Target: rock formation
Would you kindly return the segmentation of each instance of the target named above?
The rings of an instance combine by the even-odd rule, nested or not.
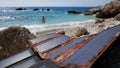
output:
[[[5,58],[15,54],[26,49],[30,47],[28,40],[34,38],[34,37],[29,31],[29,30],[23,27],[10,27],[4,30],[0,31],[0,60],[1,60]]]
[[[96,14],[96,17],[99,18],[110,18],[115,16],[120,13],[120,0],[116,0],[114,1],[113,1],[105,5],[98,8],[94,8],[81,13],[81,14],[88,15]]]
[[[116,20],[120,21],[120,14],[119,14],[115,16],[115,20]]]
[[[25,8],[18,8],[15,10],[28,10]]]
[[[51,11],[52,10],[48,8],[47,11]]]
[[[70,10],[72,11],[68,11],[67,13],[74,14],[80,14],[82,12],[76,12],[78,11]]]
[[[34,11],[38,11],[40,9],[36,8],[34,9],[32,10]]]
[[[113,1],[99,8],[103,11],[98,12],[96,15],[96,17],[101,18],[110,18],[115,16],[120,13],[120,1]]]
[[[95,24],[102,23],[104,22],[104,19],[100,19],[96,20]]]
[[[96,13],[101,11],[101,9],[99,8],[95,8],[91,9],[87,11],[80,13],[86,15],[91,15],[96,14]]]

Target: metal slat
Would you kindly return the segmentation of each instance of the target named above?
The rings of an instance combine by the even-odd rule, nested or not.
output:
[[[29,67],[30,68],[60,68],[57,64],[49,60],[41,60],[40,62],[36,64]]]
[[[8,68],[27,68],[35,64],[40,62],[41,60],[36,56],[32,56],[19,62],[7,67]]]
[[[36,46],[36,47],[41,53],[46,51],[59,45],[68,41],[69,39],[70,41],[70,37],[66,36],[63,36],[52,40],[40,45]]]
[[[0,68],[4,68],[5,67],[13,64],[20,61],[33,55],[33,53],[31,49],[27,49],[29,50],[26,50],[15,55],[8,58],[4,60],[0,61]]]
[[[48,58],[54,58],[61,54],[63,52],[67,49],[79,43],[85,39],[87,37],[81,37],[83,38],[78,38],[73,41],[70,43],[59,49],[55,52],[49,55],[48,54]]]
[[[111,40],[112,40],[112,39],[115,35],[116,33],[120,31],[120,25],[116,26],[112,28],[105,31],[104,31],[97,36],[87,44],[75,53],[64,62],[64,63],[79,64],[83,64],[87,63],[91,60],[95,58],[93,57],[99,52],[100,52],[101,49],[104,48],[107,43]]]
[[[40,37],[30,40],[29,40],[32,44],[33,45],[39,42],[41,42],[54,37],[56,37],[60,34],[52,33],[41,37]]]

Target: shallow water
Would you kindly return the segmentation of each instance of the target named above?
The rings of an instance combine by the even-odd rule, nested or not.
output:
[[[72,25],[72,26],[74,25],[78,25],[80,23],[85,23],[86,21],[90,21],[95,19],[95,17],[93,16],[86,16],[78,14],[74,15],[76,14],[67,14],[67,11],[71,10],[82,11],[88,10],[89,9],[94,7],[24,7],[28,9],[23,11],[18,11],[14,10],[18,7],[1,7],[0,10],[1,8],[0,13],[0,28],[1,28],[0,30],[6,28],[6,27],[15,26],[23,26],[27,28],[31,31],[34,32],[32,31],[36,32],[34,31],[38,29],[40,30],[44,30],[53,28],[64,27]],[[41,19],[42,16],[45,16],[45,20],[46,20],[45,24],[42,24]],[[44,11],[38,10],[40,11],[33,11],[34,8],[43,9],[44,9]],[[47,8],[49,8],[52,10],[50,11],[46,11]]]

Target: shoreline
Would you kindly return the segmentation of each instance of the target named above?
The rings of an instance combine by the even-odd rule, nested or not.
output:
[[[47,25],[49,24],[45,25],[47,24],[43,25],[36,25],[38,26],[34,25],[30,25],[29,27],[27,26],[17,26],[20,27],[25,27],[26,28],[33,34],[37,37],[42,36],[46,34],[53,33],[58,33],[62,31],[63,32],[65,32],[65,35],[73,37],[73,38],[76,37],[76,34],[79,28],[85,28],[89,33],[89,35],[95,34],[100,32],[108,28],[118,25],[120,21],[118,21],[113,18],[107,18],[109,19],[105,19],[103,20],[105,21],[96,23],[97,20],[94,19],[88,20],[82,22],[78,22],[68,23],[57,24]],[[0,31],[4,30],[5,29],[10,27],[4,27],[6,28],[1,28]]]
[[[110,19],[105,19],[104,22],[100,23],[96,23],[96,21],[93,21],[84,23],[80,23],[80,24],[75,26],[74,24],[74,28],[72,25],[70,28],[70,26],[66,28],[62,28],[61,26],[61,28],[57,28],[56,30],[56,28],[43,31],[40,31],[35,34],[35,36],[38,36],[36,37],[41,36],[42,36],[46,34],[53,33],[57,33],[63,31],[65,32],[65,35],[73,37],[76,37],[76,33],[79,27],[80,28],[85,28],[89,33],[89,35],[95,34],[107,29],[115,26],[119,24],[120,24],[120,21],[118,21],[113,18],[108,18]]]

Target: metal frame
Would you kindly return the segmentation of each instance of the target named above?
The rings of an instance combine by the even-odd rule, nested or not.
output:
[[[40,37],[29,40],[29,42],[30,42],[32,46],[34,46],[41,43],[42,42],[52,39],[56,37],[59,37],[61,35],[56,33],[50,33],[52,34],[43,35],[45,36],[40,36]]]
[[[37,46],[41,46],[41,44],[34,47],[33,48],[40,55],[41,58],[45,58],[46,55],[46,52],[52,51],[51,50],[55,49],[55,48],[62,46],[64,44],[68,42],[72,39],[69,36],[60,36],[60,37],[53,39],[52,40],[48,41],[49,42],[53,40],[55,40],[62,37],[68,37],[68,40],[65,41],[61,43],[60,44],[55,46],[55,47],[53,47],[42,52],[37,48]],[[43,43],[42,45],[44,45]],[[59,41],[58,41],[59,42]],[[46,43],[47,43],[47,42]]]
[[[8,58],[4,60],[0,61],[0,68],[3,68],[9,66],[18,62],[32,56],[34,53],[31,49],[27,49],[29,50],[26,50],[15,55]]]

